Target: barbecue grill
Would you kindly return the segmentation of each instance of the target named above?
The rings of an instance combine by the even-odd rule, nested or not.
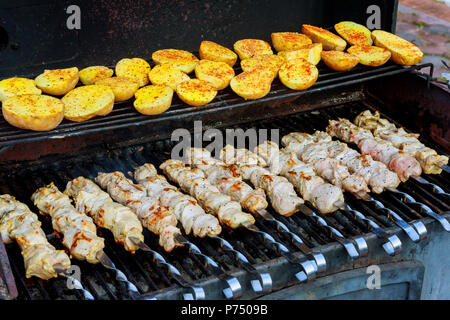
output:
[[[72,264],[79,267],[80,287],[63,277],[45,281],[36,278],[26,279],[20,250],[16,244],[0,247],[0,296],[9,300],[60,299],[76,300],[89,298],[80,288],[87,290],[95,300],[112,299],[417,299],[450,298],[449,249],[450,237],[444,227],[450,216],[448,167],[439,175],[422,175],[422,181],[411,179],[399,186],[400,194],[387,191],[371,197],[376,201],[363,201],[345,193],[346,204],[364,215],[364,220],[348,210],[339,210],[331,214],[308,216],[299,213],[286,218],[267,208],[275,220],[256,219],[257,233],[246,229],[224,230],[219,239],[186,237],[190,244],[167,254],[158,244],[157,237],[145,230],[145,242],[152,252],[140,250],[132,255],[115,243],[111,233],[103,228],[97,232],[106,240],[105,252],[114,264],[115,270],[74,260]],[[62,191],[69,180],[81,176],[93,179],[101,172],[133,172],[136,167],[148,162],[158,167],[167,158],[176,142],[170,140],[172,131],[182,127],[194,132],[194,121],[201,121],[203,131],[214,127],[224,133],[226,129],[280,129],[280,137],[294,131],[312,132],[325,129],[329,120],[344,117],[352,120],[363,110],[377,110],[386,118],[414,132],[421,132],[421,142],[442,154],[449,154],[449,91],[435,85],[432,81],[433,65],[426,64],[404,67],[389,63],[377,68],[358,66],[347,72],[332,71],[320,62],[318,82],[306,91],[292,91],[275,80],[268,95],[260,100],[244,101],[228,88],[219,92],[214,101],[202,107],[189,107],[176,98],[167,112],[156,116],[143,116],[135,111],[131,101],[116,103],[111,114],[79,123],[65,121],[53,131],[32,132],[14,128],[0,118],[0,194],[11,194],[37,212],[29,197],[36,189],[52,182]],[[17,75],[32,77],[44,68],[78,65],[113,64],[120,58],[130,55],[149,57],[156,49],[178,47],[195,52],[202,39],[215,40],[230,47],[234,41],[247,37],[267,39],[272,31],[298,30],[302,22],[330,27],[343,19],[365,24],[368,15],[365,10],[375,3],[381,10],[381,29],[394,31],[397,3],[388,1],[355,1],[345,9],[324,1],[264,1],[253,16],[248,2],[221,1],[217,4],[190,1],[174,6],[150,1],[130,2],[122,6],[97,2],[78,1],[83,17],[81,30],[65,30],[60,35],[64,49],[54,52],[43,48],[58,40],[54,31],[64,27],[67,4],[48,3],[17,7],[1,7],[2,27],[7,35],[0,72],[2,77]],[[14,16],[25,27],[45,22],[48,30],[33,58],[23,49],[44,35],[37,29],[35,36],[18,34],[12,27]],[[54,232],[49,217],[44,215],[40,220],[51,244],[63,250],[62,242]],[[367,289],[367,280],[374,265],[381,271],[381,289]],[[385,245],[394,236],[399,240],[388,255]],[[308,272],[306,261],[315,261],[315,270]],[[34,13],[35,19],[23,20],[24,12]],[[274,13],[281,15],[287,19],[272,19]],[[192,139],[202,142],[199,136],[192,135]],[[136,39],[137,29],[143,36]],[[143,11],[156,14],[143,16]],[[48,15],[38,16],[45,9]],[[12,49],[21,53],[12,56]],[[181,28],[177,19],[185,22]]]

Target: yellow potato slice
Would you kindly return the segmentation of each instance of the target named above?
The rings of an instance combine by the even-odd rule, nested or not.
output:
[[[312,44],[312,40],[306,35],[294,32],[279,32],[271,34],[272,43],[274,47],[277,52],[282,51],[290,51],[300,49],[306,45]]]
[[[359,58],[359,63],[364,65],[376,67],[382,65],[388,61],[391,56],[391,52],[386,49],[374,46],[366,45],[355,45],[347,49],[348,53],[349,53]]]
[[[231,50],[218,44],[211,41],[202,41],[200,46],[199,53],[200,58],[202,59],[220,62],[226,62],[229,66],[233,67],[237,60],[237,55]]]
[[[214,99],[217,94],[217,89],[210,83],[206,81],[198,79],[192,79],[183,82],[178,85],[176,91],[179,98],[184,102],[189,105],[198,107],[206,104],[210,102]]]
[[[175,49],[164,49],[156,51],[152,54],[152,58],[156,65],[168,63],[171,64],[177,69],[187,74],[193,71],[195,67],[199,60],[197,57],[188,51]]]
[[[115,67],[115,72],[118,77],[126,77],[137,82],[140,87],[144,86],[149,83],[148,75],[149,71],[150,73],[151,68],[148,62],[143,59],[139,58],[124,58],[117,63]]]
[[[318,78],[318,70],[315,66],[304,59],[300,58],[287,61],[280,69],[279,73],[279,77],[282,83],[287,87],[294,90],[305,90],[312,86],[316,82]]]
[[[96,81],[103,79],[112,77],[112,76],[114,72],[113,70],[107,67],[103,66],[90,66],[79,71],[79,76],[80,80],[84,85],[88,85],[95,84]]]
[[[236,52],[241,60],[244,60],[258,55],[269,54],[273,54],[270,44],[262,40],[256,39],[243,39],[234,43],[233,47],[235,52]]]
[[[8,98],[18,95],[29,94],[41,94],[41,90],[36,87],[34,80],[23,78],[14,77],[14,78],[5,79],[0,81],[0,101],[4,101]]]
[[[107,78],[99,80],[94,83],[97,85],[102,85],[110,87],[114,93],[115,101],[118,102],[127,100],[133,97],[136,92],[139,88],[139,84],[137,82],[126,77],[110,77],[112,78]]]
[[[420,62],[423,56],[423,52],[415,45],[408,41],[398,36],[388,32],[380,30],[373,30],[372,33],[372,38],[376,46],[381,47],[387,49],[391,52],[391,60],[398,64],[403,65],[412,65],[416,64]]]
[[[314,65],[317,65],[320,61],[321,59],[322,45],[321,43],[312,43],[314,44],[307,45],[305,46],[301,49],[290,51],[282,51],[278,52],[278,55],[284,58],[286,61],[294,59],[302,58],[306,60]]]
[[[343,51],[347,45],[345,40],[329,31],[322,28],[310,25],[302,24],[302,33],[306,34],[314,43],[322,43],[323,46],[323,50],[332,50]]]
[[[161,64],[156,66],[151,70],[149,74],[149,78],[152,84],[157,85],[165,85],[170,87],[175,91],[179,83],[191,79],[188,75],[176,68],[171,64],[164,63],[166,64]]]
[[[79,79],[79,75],[78,68],[74,67],[72,68],[62,69],[48,70],[44,70],[44,72],[35,78],[35,83],[38,88],[42,90],[42,92],[53,95],[64,95],[75,87]]]
[[[2,105],[2,112],[3,116],[7,122],[16,127],[36,131],[48,131],[53,129],[59,125],[64,117],[64,104],[60,99],[46,95],[34,94],[25,94],[18,96],[13,96],[5,100]]]
[[[346,71],[351,69],[356,66],[359,62],[359,58],[351,54],[340,51],[323,51],[321,54],[322,59],[327,66],[332,69],[336,71]]]
[[[272,71],[264,68],[259,68],[251,71],[243,72],[232,79],[230,83],[230,86],[234,92],[243,98],[247,100],[253,100],[261,98],[265,96],[269,93],[271,88],[271,84],[273,80],[273,75]]]
[[[227,87],[235,74],[233,68],[224,62],[219,62],[208,60],[200,60],[198,64],[196,65],[195,70],[196,77],[201,80],[204,80],[212,84],[217,90],[221,90]]]
[[[89,85],[85,86],[81,86],[74,89],[68,93],[61,99],[65,106],[64,117],[69,120],[78,122],[90,119],[98,115],[103,116],[108,114],[112,111],[114,103],[114,93],[110,87],[102,85]]]
[[[173,94],[174,90],[168,86],[164,85],[150,85],[140,89],[135,93],[135,97],[134,106],[136,110],[142,114],[147,115],[154,115],[162,113],[166,111],[170,106],[172,102]]]
[[[371,31],[363,25],[354,22],[348,21],[344,21],[335,25],[334,27],[337,33],[343,38],[351,45],[372,45],[373,42],[371,38]]]
[[[263,54],[265,55],[260,55],[247,59],[241,61],[241,67],[244,72],[248,71],[252,71],[256,69],[263,68],[270,70],[272,73],[274,78],[278,77],[278,72],[281,66],[285,62],[284,58],[278,55],[270,54]]]

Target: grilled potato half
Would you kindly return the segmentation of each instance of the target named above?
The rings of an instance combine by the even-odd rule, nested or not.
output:
[[[219,62],[208,60],[200,60],[198,64],[196,65],[195,70],[196,77],[201,80],[204,80],[212,84],[217,90],[221,90],[227,87],[235,74],[233,68],[224,62]]]
[[[271,88],[271,84],[273,80],[273,72],[265,68],[258,68],[251,71],[242,72],[242,73],[234,77],[230,82],[230,86],[234,92],[243,98],[247,100],[252,100],[259,99],[265,96],[269,93]]]
[[[114,93],[115,101],[118,102],[127,100],[133,97],[136,92],[139,88],[139,84],[137,82],[126,77],[112,77],[108,78],[102,79],[95,82],[96,85],[101,85],[110,87]]]
[[[322,45],[321,43],[312,43],[314,44],[307,45],[300,49],[291,51],[282,51],[278,52],[278,55],[284,58],[286,61],[294,59],[302,58],[306,60],[314,65],[317,65],[320,61],[321,59]]]
[[[38,88],[42,90],[42,92],[53,95],[64,95],[75,87],[79,79],[79,75],[78,68],[74,67],[73,68],[61,69],[50,70],[46,70],[41,74],[35,78],[35,83]]]
[[[35,81],[31,80],[32,79],[14,77],[14,78],[5,79],[0,81],[0,101],[4,101],[8,98],[18,95],[29,94],[35,94],[39,95],[42,91],[36,87]]]
[[[96,81],[103,79],[112,77],[114,70],[104,66],[90,66],[79,71],[79,77],[81,82],[85,85],[90,85],[95,84]]]
[[[282,51],[290,51],[300,49],[306,45],[312,44],[312,40],[306,35],[294,32],[279,32],[271,34],[271,38],[273,46],[277,52]]]
[[[337,33],[343,38],[351,45],[372,45],[373,42],[371,38],[371,31],[363,25],[354,22],[348,21],[344,21],[335,25],[334,27]]]
[[[301,58],[293,59],[286,62],[280,69],[279,73],[279,77],[282,83],[287,87],[294,90],[305,90],[312,86],[316,82],[318,78],[319,73],[317,68],[306,60]]]
[[[74,89],[68,93],[61,99],[65,106],[64,117],[69,120],[79,122],[90,119],[98,115],[103,116],[107,115],[112,111],[115,97],[111,88],[104,85],[88,85],[86,86],[81,86]]]
[[[241,61],[241,67],[244,72],[248,71],[252,71],[256,69],[263,68],[270,70],[272,73],[274,78],[278,77],[278,72],[281,66],[285,61],[283,57],[273,54],[266,54],[264,55],[260,55],[247,59]]]
[[[176,90],[178,97],[184,102],[189,105],[199,107],[207,104],[213,100],[217,94],[217,89],[210,83],[206,81],[198,79],[190,79],[179,84]]]
[[[332,50],[343,51],[347,45],[345,40],[329,31],[322,28],[310,25],[302,24],[302,33],[306,34],[314,43],[322,43],[323,46],[323,50]]]
[[[234,43],[233,47],[235,52],[236,52],[241,60],[251,58],[258,55],[269,54],[273,54],[270,44],[265,41],[257,39],[243,39]]]
[[[123,58],[116,64],[115,69],[116,75],[119,77],[126,77],[137,82],[140,87],[144,86],[149,83],[148,73],[150,72],[151,68],[148,62],[143,59],[139,58]]]
[[[166,64],[161,64],[156,66],[150,71],[149,76],[151,83],[155,85],[165,85],[170,87],[175,91],[179,83],[191,79],[188,75],[176,68],[171,64],[164,63]]]
[[[147,115],[154,115],[162,113],[166,111],[170,106],[172,102],[173,94],[174,90],[170,87],[165,85],[150,85],[140,89],[135,93],[135,97],[134,106],[136,110],[142,114]]]
[[[171,64],[177,69],[187,74],[193,71],[195,67],[199,60],[197,57],[188,51],[175,49],[164,49],[156,51],[152,54],[152,58],[156,65],[167,63]]]
[[[60,124],[64,117],[64,104],[60,99],[46,95],[34,94],[25,94],[18,96],[13,96],[5,100],[2,104],[2,112],[3,116],[7,122],[16,127],[36,131],[48,131],[53,129]]]
[[[200,46],[199,53],[200,59],[209,60],[219,62],[223,62],[227,63],[231,67],[233,67],[237,60],[237,55],[231,50],[218,44],[211,41],[202,41]]]
[[[359,58],[351,54],[340,51],[323,51],[321,54],[322,59],[327,66],[332,69],[336,71],[346,71],[351,69],[356,66],[359,62]]]
[[[403,65],[413,65],[419,63],[423,57],[423,53],[417,46],[410,42],[394,34],[385,31],[379,30],[373,30],[372,33],[372,38],[376,46],[381,47],[387,49],[391,52],[391,60],[398,64]]]
[[[376,67],[382,65],[388,61],[391,56],[391,52],[386,49],[374,46],[366,45],[355,45],[347,49],[347,52],[359,58],[359,63],[364,65]]]

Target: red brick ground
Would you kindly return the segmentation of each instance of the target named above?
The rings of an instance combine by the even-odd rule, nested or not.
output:
[[[435,0],[400,0],[399,3],[408,7],[421,11],[425,13],[439,18],[450,22],[450,7],[445,4],[446,3],[439,2]]]

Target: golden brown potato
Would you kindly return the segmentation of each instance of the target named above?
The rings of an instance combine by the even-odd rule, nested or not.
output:
[[[137,82],[126,77],[112,77],[108,78],[102,79],[95,82],[96,85],[102,85],[110,87],[114,93],[115,101],[118,102],[127,100],[133,97],[135,93],[139,88],[139,84]]]
[[[126,77],[137,82],[140,87],[144,86],[149,82],[148,75],[149,71],[150,73],[151,68],[147,61],[143,59],[139,58],[123,58],[116,64],[115,69],[116,76],[121,77]]]
[[[60,99],[46,95],[34,94],[25,94],[18,96],[13,96],[5,100],[2,105],[2,112],[3,116],[7,122],[16,127],[36,131],[45,131],[52,130],[60,124],[64,117],[64,104]]]
[[[391,52],[386,49],[374,46],[364,45],[357,45],[349,47],[347,51],[351,54],[359,58],[359,63],[364,65],[376,67],[382,65],[388,61],[391,56]]]
[[[164,49],[156,51],[152,54],[152,58],[156,65],[168,63],[171,64],[177,69],[187,74],[191,72],[195,69],[196,64],[198,63],[199,59],[189,52],[184,50],[172,49]]]
[[[318,77],[318,70],[315,66],[304,59],[300,58],[287,61],[280,69],[279,73],[279,77],[282,83],[287,87],[294,90],[305,90],[312,86],[316,81]]]
[[[349,70],[356,66],[359,62],[359,58],[351,54],[340,51],[323,51],[321,54],[322,59],[327,66],[332,69],[336,71],[344,71]]]
[[[321,59],[322,45],[321,43],[312,43],[314,44],[307,45],[302,48],[302,49],[290,51],[282,51],[278,52],[278,55],[282,57],[287,61],[293,59],[303,58],[314,65],[317,65],[320,61]]]
[[[281,66],[285,61],[283,57],[277,55],[271,54],[267,54],[263,55],[259,55],[252,58],[246,59],[241,61],[241,67],[244,72],[248,71],[252,71],[259,68],[265,68],[269,70],[273,73],[273,78],[276,78],[278,76],[278,72]]]
[[[217,94],[217,89],[210,83],[206,81],[198,79],[190,79],[179,84],[176,90],[178,97],[184,102],[189,105],[198,107],[207,104],[213,100]]]
[[[199,53],[200,58],[202,59],[220,62],[226,62],[231,68],[236,63],[237,59],[237,55],[231,50],[216,43],[209,41],[202,41],[200,46]]]
[[[306,45],[312,44],[312,40],[306,35],[294,32],[278,32],[276,33],[272,33],[271,36],[273,46],[277,52],[282,51],[290,51],[300,49]]]
[[[265,96],[269,93],[271,88],[271,84],[273,80],[273,72],[265,68],[258,68],[251,71],[243,72],[232,79],[230,83],[230,86],[234,92],[243,98],[247,100],[253,100],[261,98]]]
[[[371,33],[369,29],[362,25],[354,22],[348,21],[344,21],[335,25],[334,27],[337,33],[343,38],[351,45],[372,45],[373,42],[371,38]]]
[[[79,79],[79,75],[78,68],[74,67],[72,68],[62,69],[48,70],[44,70],[44,72],[35,78],[35,82],[37,87],[42,90],[42,92],[53,95],[64,95],[75,87]]]
[[[332,50],[343,51],[347,45],[345,40],[329,31],[322,28],[304,24],[302,27],[302,33],[306,34],[314,43],[322,43],[323,46],[323,50]]]
[[[164,63],[166,64],[157,65],[150,71],[149,76],[151,83],[155,85],[165,85],[170,87],[174,90],[176,90],[177,85],[182,82],[191,79],[188,75],[176,68],[171,64]]]
[[[107,67],[103,66],[90,66],[79,71],[79,77],[81,82],[85,85],[89,85],[93,84],[97,81],[103,79],[112,77],[112,76],[114,72],[113,70]]]
[[[33,80],[25,78],[19,78],[15,77],[13,78],[5,79],[0,81],[0,101],[3,101],[13,96],[27,94],[41,94],[41,90],[37,88],[35,83]]]
[[[235,42],[233,47],[235,52],[236,52],[241,60],[251,58],[258,55],[269,54],[273,54],[271,47],[268,43],[262,40],[254,39],[243,39]]]
[[[108,114],[112,111],[114,103],[114,93],[110,87],[102,85],[89,85],[85,86],[81,86],[74,89],[68,93],[61,99],[65,106],[64,117],[69,120],[78,122],[90,119],[98,115],[103,116]]]
[[[150,85],[140,89],[135,93],[135,97],[134,106],[137,111],[145,115],[154,115],[162,113],[166,111],[170,106],[172,102],[173,94],[173,89],[168,86],[162,85]]]
[[[387,49],[391,52],[391,60],[398,64],[403,65],[412,65],[416,64],[420,62],[423,56],[423,52],[416,46],[410,42],[398,36],[388,32],[380,30],[373,30],[372,33],[372,38],[376,46],[381,47]]]
[[[219,62],[208,60],[200,60],[198,64],[196,65],[195,70],[196,77],[201,80],[204,80],[212,84],[217,90],[221,90],[227,87],[235,74],[233,68],[224,62]]]

